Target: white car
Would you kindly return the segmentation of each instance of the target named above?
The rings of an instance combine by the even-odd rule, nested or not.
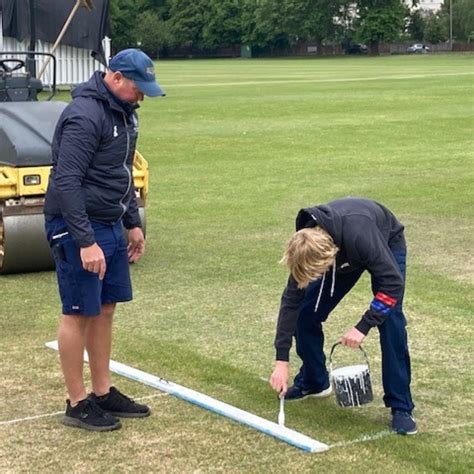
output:
[[[408,47],[407,49],[407,53],[428,53],[430,50],[430,48],[424,44],[418,43],[419,44],[414,44]]]

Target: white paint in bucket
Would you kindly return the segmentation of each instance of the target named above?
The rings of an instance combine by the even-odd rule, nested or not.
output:
[[[336,369],[331,372],[331,378],[338,403],[343,407],[358,406],[368,403],[373,399],[368,365],[353,365]]]
[[[363,405],[372,401],[373,397],[372,388],[370,378],[369,362],[366,354],[362,347],[359,347],[365,358],[366,364],[346,366],[338,368],[333,370],[332,365],[332,358],[335,348],[341,343],[337,343],[333,345],[330,356],[330,377],[338,404],[342,407],[355,407]]]

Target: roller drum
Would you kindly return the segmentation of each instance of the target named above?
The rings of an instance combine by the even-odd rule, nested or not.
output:
[[[2,222],[0,228],[0,266],[0,274],[53,270],[54,264],[49,246],[46,238],[44,226],[44,214],[31,214],[29,215],[17,215],[3,216]]]
[[[44,215],[41,213],[30,213],[19,215],[3,215],[0,219],[0,274],[5,274],[53,270],[55,267],[50,248],[46,238],[44,223]],[[142,207],[138,207],[144,235],[146,235],[146,224],[145,209]]]

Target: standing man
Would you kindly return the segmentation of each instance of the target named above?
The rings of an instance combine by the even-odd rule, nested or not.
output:
[[[73,101],[66,107],[57,124],[52,146],[53,164],[46,196],[45,215],[47,236],[54,255],[63,315],[60,323],[58,339],[61,364],[69,397],[63,424],[95,431],[106,431],[121,428],[121,422],[115,417],[144,417],[151,413],[147,406],[138,404],[111,386],[109,367],[112,333],[112,322],[116,304],[133,299],[128,262],[136,262],[143,255],[145,243],[135,195],[132,172],[138,127],[136,110],[145,96],[164,96],[163,92],[156,82],[152,60],[138,49],[125,49],[112,58],[107,73],[96,71],[89,81],[77,87],[72,93]],[[85,347],[89,356],[93,393],[87,395],[83,377],[83,353]],[[128,232],[128,246],[123,234],[122,224]]]
[[[291,274],[282,297],[275,341],[276,353],[276,365],[270,379],[270,385],[288,400],[297,400],[309,396],[322,397],[330,395],[331,390],[324,351],[324,337],[322,325],[331,312],[356,283],[366,269],[371,275],[373,298],[369,308],[358,323],[344,334],[341,340],[342,344],[357,349],[373,327],[378,327],[382,353],[382,372],[385,405],[392,410],[392,430],[400,434],[416,434],[417,428],[412,412],[414,406],[410,391],[411,371],[407,341],[406,322],[402,307],[405,283],[406,249],[403,226],[387,208],[371,200],[360,198],[344,198],[326,204],[300,210],[296,220],[296,232],[290,241],[282,260],[288,267]],[[294,381],[294,385],[288,388],[289,368],[289,355],[293,334],[296,339],[296,350],[303,363]]]

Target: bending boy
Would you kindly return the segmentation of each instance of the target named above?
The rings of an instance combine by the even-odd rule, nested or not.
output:
[[[276,364],[270,379],[270,385],[288,400],[302,399],[308,396],[322,397],[330,395],[331,390],[324,351],[324,336],[322,325],[331,312],[356,283],[366,269],[371,275],[372,291],[374,296],[369,308],[362,317],[341,339],[342,344],[357,349],[371,329],[377,327],[379,332],[382,355],[382,373],[385,405],[392,410],[392,430],[400,434],[416,434],[417,428],[412,412],[414,406],[410,391],[411,373],[406,328],[406,321],[402,308],[405,284],[406,248],[403,226],[387,208],[373,201],[362,198],[343,198],[326,204],[300,210],[296,220],[296,232],[290,241],[282,260],[290,269],[290,276],[282,297],[275,340]],[[289,368],[289,354],[293,335],[296,340],[296,350],[303,363],[292,386],[288,388]]]

